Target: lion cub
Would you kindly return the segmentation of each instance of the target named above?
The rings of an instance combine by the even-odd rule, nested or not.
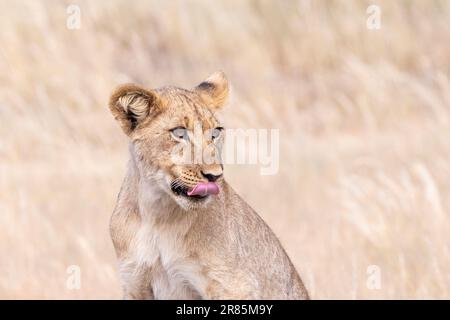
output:
[[[111,96],[109,106],[112,113],[130,140],[129,147],[130,158],[127,172],[120,191],[110,224],[111,235],[119,262],[119,270],[126,299],[308,299],[308,294],[292,263],[275,235],[260,217],[223,179],[223,167],[219,161],[199,162],[177,161],[178,150],[192,150],[196,148],[213,146],[211,154],[217,158],[223,141],[223,130],[214,113],[224,105],[228,94],[228,83],[223,72],[217,72],[191,90],[169,87],[151,90],[130,84],[119,87]],[[193,134],[199,131],[203,134]]]

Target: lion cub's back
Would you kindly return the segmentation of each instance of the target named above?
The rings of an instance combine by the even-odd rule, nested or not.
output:
[[[220,197],[222,206],[216,209],[219,213],[213,225],[209,226],[211,232],[214,236],[209,238],[208,243],[216,248],[215,252],[220,258],[218,263],[224,263],[235,273],[234,280],[238,277],[242,281],[246,282],[248,289],[252,291],[251,299],[308,299],[308,294],[296,270],[277,237],[260,216],[230,187],[226,184]]]

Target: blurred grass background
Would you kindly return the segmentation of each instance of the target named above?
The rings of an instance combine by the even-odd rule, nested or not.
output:
[[[106,108],[109,95],[114,86],[129,81],[152,87],[171,84],[190,88],[217,69],[225,70],[232,85],[231,100],[224,112],[225,124],[230,127],[280,129],[280,172],[273,176],[260,176],[258,166],[227,166],[226,179],[251,204],[277,233],[311,292],[312,298],[450,298],[450,145],[449,140],[450,66],[450,1],[376,1],[381,9],[381,30],[369,30],[366,26],[368,1],[95,1],[0,1],[0,6],[0,251],[0,298],[121,298],[115,256],[108,232],[108,223],[125,169],[127,156],[126,139]],[[78,5],[81,11],[81,29],[72,31],[66,27],[68,4]],[[71,265],[81,266],[81,290],[68,290],[66,269]],[[381,268],[381,289],[371,291],[366,284],[370,264]],[[275,183],[286,186],[285,190],[274,190]]]

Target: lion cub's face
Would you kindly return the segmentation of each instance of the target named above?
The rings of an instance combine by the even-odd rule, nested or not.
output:
[[[163,191],[167,193],[184,209],[193,209],[205,206],[211,199],[211,195],[187,195],[198,183],[215,182],[220,188],[222,177],[223,167],[220,161],[220,150],[223,140],[223,129],[215,116],[215,111],[222,107],[226,100],[228,93],[228,85],[225,75],[218,71],[192,90],[169,87],[153,90],[147,90],[135,85],[124,85],[120,87],[112,94],[109,105],[112,113],[119,122],[124,132],[129,136],[132,143],[141,179],[148,179],[149,183],[156,184]]]

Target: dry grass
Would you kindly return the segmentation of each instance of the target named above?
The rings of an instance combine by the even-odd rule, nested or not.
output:
[[[121,296],[115,268],[115,259],[108,232],[108,221],[126,164],[126,140],[105,107],[109,93],[118,83],[135,82],[154,87],[170,83],[189,87],[217,69],[226,70],[233,85],[232,100],[225,114],[228,127],[281,128],[280,173],[274,176],[260,176],[257,167],[227,166],[226,173],[229,181],[267,221],[280,237],[315,298],[450,298],[450,142],[450,90],[449,1],[378,1],[382,10],[382,29],[377,31],[366,29],[367,4],[362,1],[222,1],[197,2],[129,1],[72,1],[65,4],[58,1],[1,1],[0,100],[0,298],[117,298]],[[83,285],[80,290],[67,290],[65,269],[71,264],[80,265]],[[66,5],[77,2],[81,9],[81,30],[66,29]],[[368,265],[380,266],[382,278],[380,290],[369,290],[366,285]],[[272,187],[277,182],[289,187],[273,195]]]

